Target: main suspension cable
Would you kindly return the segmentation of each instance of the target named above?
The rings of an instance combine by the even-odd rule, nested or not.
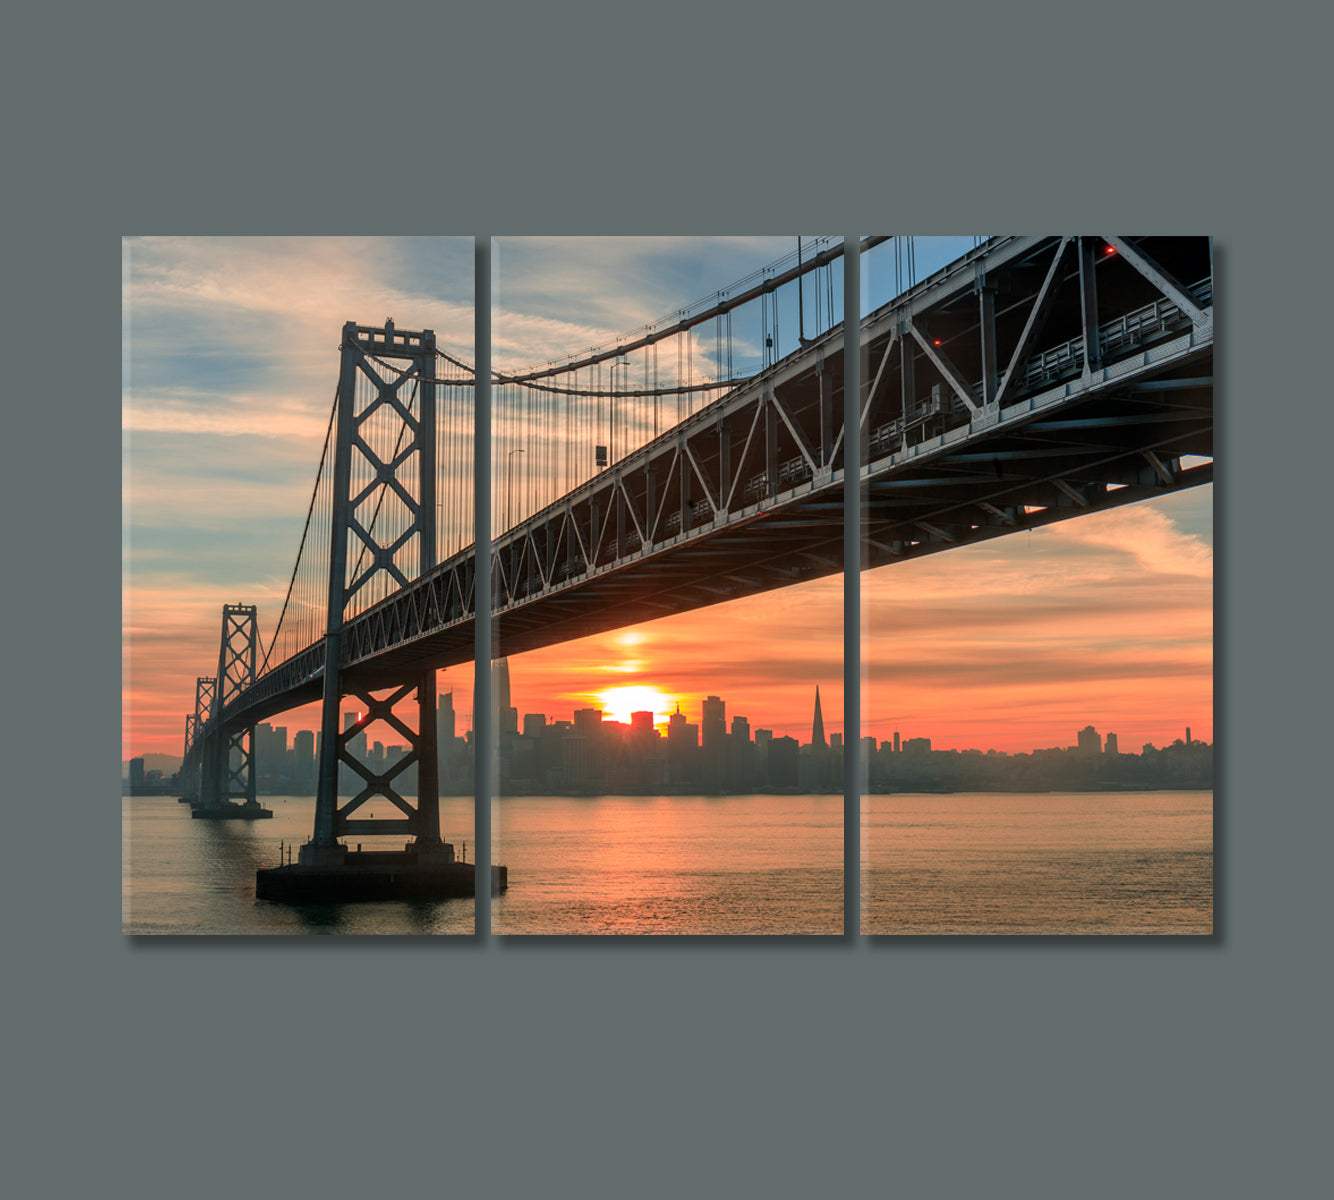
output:
[[[324,466],[326,460],[338,404],[339,392],[336,385],[335,394],[312,495],[306,516],[297,556],[281,613],[268,647],[265,652],[263,665],[260,670],[261,675],[267,669],[271,654],[279,634],[290,603],[293,588],[300,565],[317,497]]]

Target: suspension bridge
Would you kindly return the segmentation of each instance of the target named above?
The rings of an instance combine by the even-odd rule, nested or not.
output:
[[[993,236],[858,319],[844,320],[834,282],[844,245],[826,240],[611,343],[492,380],[491,526],[479,564],[474,516],[473,368],[437,348],[433,331],[346,323],[328,429],[287,597],[268,645],[262,648],[254,606],[224,605],[216,674],[198,679],[181,774],[201,816],[258,816],[252,730],[270,715],[318,700],[322,705],[315,830],[284,878],[333,879],[375,870],[463,875],[439,829],[434,672],[473,660],[478,570],[489,571],[494,653],[498,658],[844,571],[843,489],[849,438],[856,438],[862,505],[862,569],[890,564],[1199,485],[1213,479],[1213,253],[1208,237]],[[410,752],[379,774],[350,754],[349,742],[378,720],[405,738]],[[844,405],[844,339],[855,330],[862,362],[858,404]],[[341,839],[388,834],[414,839],[398,856],[353,851]],[[900,271],[910,240],[863,238],[863,255],[888,242]],[[398,816],[367,820],[358,811],[373,797],[387,798]],[[397,776],[416,765],[416,803],[395,789]],[[357,794],[339,799],[339,766],[355,772]],[[356,697],[363,715],[339,729],[343,698]],[[295,896],[261,873],[260,894]],[[780,300],[798,294],[798,328]]]

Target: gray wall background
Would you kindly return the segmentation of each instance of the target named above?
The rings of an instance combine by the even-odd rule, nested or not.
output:
[[[1315,491],[1330,433],[1324,254],[1329,185],[1316,27],[1217,7],[1206,22],[1138,2],[1083,17],[1064,5],[940,5],[908,17],[853,5],[635,10],[609,4],[461,12],[411,3],[387,10],[333,3],[302,13],[244,2],[208,10],[150,4],[17,15],[8,23],[5,323],[13,371],[5,406],[7,684],[9,721],[6,1075],[17,1195],[223,1197],[252,1194],[679,1195],[1291,1195],[1315,1190],[1318,1136],[1327,1129],[1328,860],[1328,535]],[[643,233],[1087,230],[1102,222],[1135,232],[1213,232],[1220,300],[1218,547],[1219,929],[1213,940],[942,940],[617,943],[305,939],[136,941],[119,934],[117,397],[118,237],[133,233]]]

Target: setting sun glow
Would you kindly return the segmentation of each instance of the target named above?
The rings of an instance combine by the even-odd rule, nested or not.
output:
[[[652,711],[655,725],[663,723],[674,709],[676,701],[655,688],[640,685],[636,686],[620,686],[607,689],[597,694],[597,699],[603,710],[606,718],[619,723],[629,723],[633,712]]]

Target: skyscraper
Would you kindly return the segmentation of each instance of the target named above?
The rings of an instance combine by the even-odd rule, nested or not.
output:
[[[705,748],[718,744],[726,737],[725,701],[717,696],[710,695],[703,701],[701,726],[702,742]]]
[[[450,692],[438,695],[436,719],[437,725],[437,741],[439,746],[446,748],[452,748],[453,741],[456,735],[456,716],[453,703],[453,694],[451,690]]]
[[[814,746],[823,748],[827,746],[823,720],[819,688],[817,684],[815,694],[815,702],[811,743]]]
[[[309,730],[298,730],[294,736],[294,756],[293,787],[298,794],[305,795],[313,794],[316,780],[315,763],[315,733]]]
[[[711,695],[703,701],[701,727],[702,757],[702,784],[707,791],[717,791],[724,787],[726,780],[726,762],[727,740],[725,713],[725,702],[720,697]]]
[[[1097,755],[1102,753],[1102,743],[1101,736],[1091,724],[1077,732],[1077,741],[1078,749],[1081,754]]]
[[[695,762],[698,751],[698,727],[690,724],[677,703],[675,712],[668,717],[668,759],[669,783],[680,784],[692,781],[696,778]]]
[[[518,734],[518,709],[512,705],[510,676],[507,658],[500,658],[492,663],[492,687],[494,711],[496,716],[496,728],[499,734]]]

